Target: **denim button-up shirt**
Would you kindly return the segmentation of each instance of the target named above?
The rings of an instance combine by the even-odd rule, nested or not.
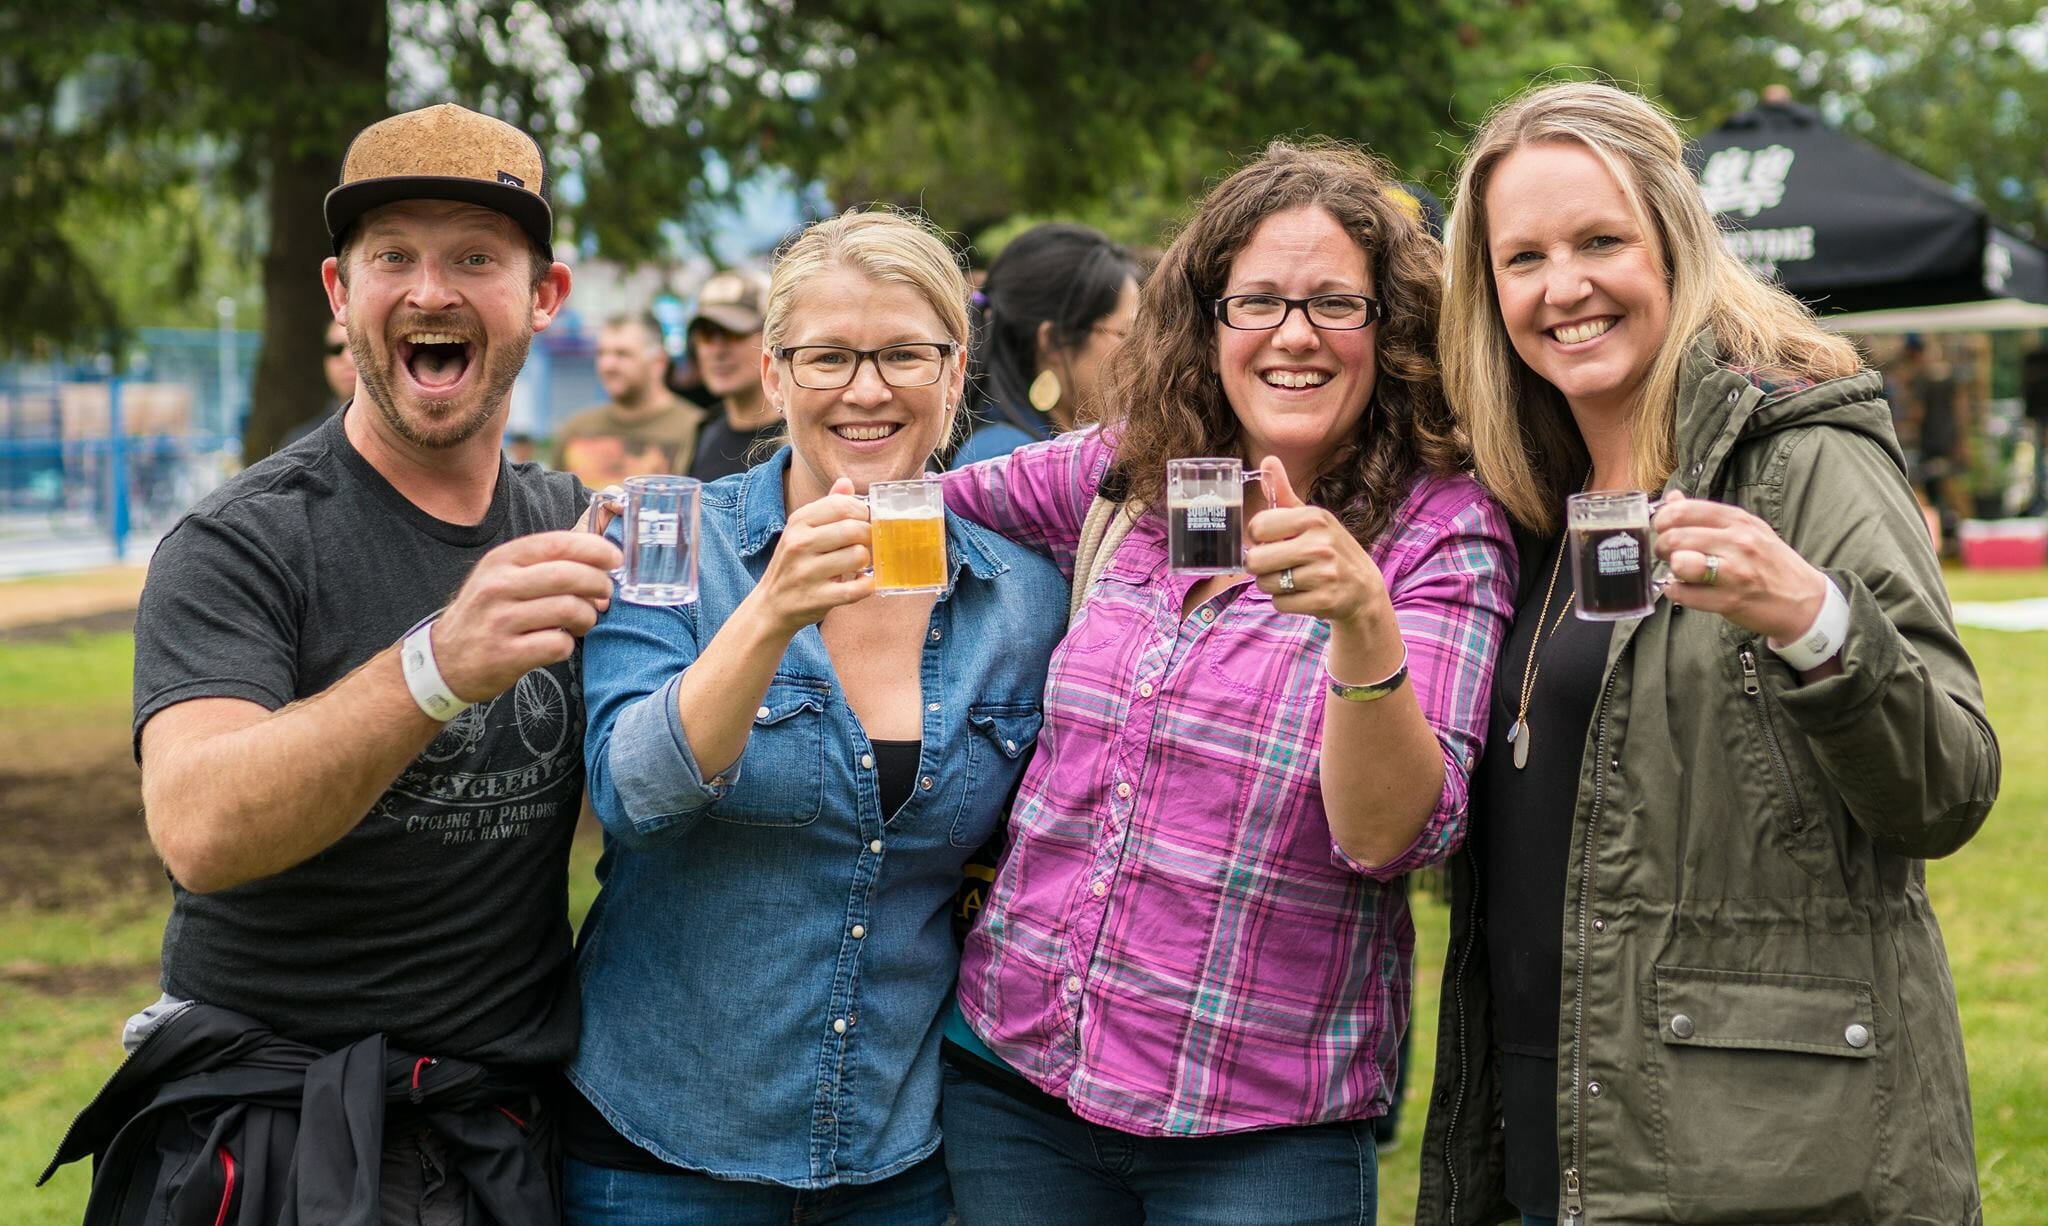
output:
[[[614,602],[585,642],[589,797],[606,831],[599,896],[582,931],[578,961],[586,1020],[569,1078],[623,1135],[662,1160],[715,1175],[811,1188],[879,1180],[907,1168],[936,1149],[940,1018],[958,967],[948,916],[967,857],[995,831],[1038,734],[1047,659],[1064,629],[1067,585],[1051,562],[949,514],[946,529],[953,586],[933,606],[920,663],[923,744],[916,788],[899,812],[881,812],[872,747],[840,689],[817,626],[800,630],[777,668],[740,761],[708,780],[693,759],[676,707],[679,676],[764,573],[783,526],[788,451],[703,490],[699,602],[675,608]]]

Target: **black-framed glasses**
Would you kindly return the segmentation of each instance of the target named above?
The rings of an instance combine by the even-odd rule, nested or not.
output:
[[[1385,317],[1379,300],[1357,294],[1324,294],[1298,299],[1269,294],[1239,294],[1216,298],[1212,303],[1212,311],[1220,323],[1237,330],[1271,330],[1280,327],[1293,310],[1301,310],[1313,327],[1329,330],[1358,330]]]
[[[771,351],[774,358],[787,362],[796,385],[811,390],[839,390],[852,383],[862,361],[872,361],[883,383],[893,388],[904,389],[931,385],[941,379],[947,359],[960,348],[954,341],[904,343],[867,350],[825,345],[775,346]]]

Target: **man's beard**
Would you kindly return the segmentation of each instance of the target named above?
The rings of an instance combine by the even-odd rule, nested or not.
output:
[[[454,401],[425,399],[419,402],[428,412],[428,423],[414,423],[398,411],[390,370],[371,347],[367,337],[350,328],[348,344],[357,369],[358,391],[368,397],[383,422],[406,443],[427,450],[444,450],[458,446],[484,430],[509,395],[528,354],[533,335],[529,327],[512,338],[492,338],[491,343],[478,345],[485,365],[477,375],[481,394],[475,411],[452,422],[440,422],[440,414],[453,406]],[[424,325],[414,322],[396,332],[437,330],[444,325]],[[397,363],[395,345],[388,360]]]

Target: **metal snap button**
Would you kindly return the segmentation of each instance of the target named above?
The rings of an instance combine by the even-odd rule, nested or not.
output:
[[[866,934],[866,929],[864,925],[856,924],[851,927],[851,936],[855,939],[862,939]]]
[[[1679,1038],[1684,1039],[1692,1037],[1695,1032],[1695,1024],[1689,1016],[1682,1014],[1676,1014],[1671,1018],[1670,1025],[1672,1033]]]
[[[1587,1093],[1592,1097],[1596,1098],[1600,1097],[1603,1091],[1602,1085],[1597,1081],[1590,1081],[1587,1086]]]
[[[765,719],[769,717],[771,709],[764,705],[758,708],[756,714],[756,719]]]
[[[883,849],[882,841],[878,839],[870,840],[868,847],[871,853],[879,854]]]
[[[1845,1029],[1845,1040],[1851,1048],[1860,1050],[1869,1044],[1871,1037],[1869,1029],[1860,1023],[1853,1023]]]
[[[941,631],[937,628],[933,628],[930,632],[929,637],[931,642],[938,642],[941,638]]]
[[[863,769],[872,769],[874,765],[874,760],[871,754],[863,754],[860,759],[860,764]]]
[[[833,1020],[832,1027],[833,1031],[837,1034],[843,1035],[848,1030],[848,1024],[846,1020],[842,1018]]]
[[[920,784],[921,789],[926,790],[930,790],[934,785],[934,779],[930,776],[921,777]]]
[[[1005,739],[1004,744],[1006,751],[1013,753],[1017,751],[1017,745],[1014,739]]]

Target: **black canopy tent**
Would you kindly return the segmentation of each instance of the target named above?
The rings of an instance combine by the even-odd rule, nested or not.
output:
[[[1998,316],[2038,327],[2048,316],[2048,251],[1992,223],[1981,204],[1940,180],[1823,122],[1812,109],[1790,102],[1769,102],[1733,116],[1693,145],[1696,170],[1707,205],[1724,225],[1724,240],[1737,255],[1770,274],[1820,312],[1878,312],[1910,320],[1905,308],[1944,307],[1948,317]],[[1960,312],[1950,304],[1979,304],[1996,310]]]

